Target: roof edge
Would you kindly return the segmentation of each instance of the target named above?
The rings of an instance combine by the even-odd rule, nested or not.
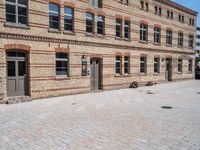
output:
[[[184,6],[170,0],[155,0],[159,2],[167,5],[175,8],[188,13],[192,15],[193,15],[197,16],[198,14],[198,12]]]

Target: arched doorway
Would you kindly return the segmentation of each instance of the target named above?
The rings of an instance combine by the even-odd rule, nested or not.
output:
[[[28,72],[27,67],[27,53],[19,51],[15,51],[11,50],[13,51],[7,51],[6,55],[7,67],[7,93],[8,97],[16,96],[20,96],[27,95],[28,93],[28,83],[27,76]]]
[[[102,74],[102,66],[101,68],[102,64],[102,59],[100,58],[91,58],[90,63],[90,82],[91,90],[96,91],[94,90],[99,90],[103,87],[101,87],[102,83],[101,85],[102,80],[101,82],[102,76],[101,78]]]

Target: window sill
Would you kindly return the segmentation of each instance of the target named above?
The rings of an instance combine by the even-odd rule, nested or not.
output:
[[[13,23],[7,22],[5,24],[4,22],[4,27],[16,28],[23,29],[28,29],[29,31],[30,28],[31,27],[26,25]]]
[[[193,72],[192,71],[188,71],[188,74],[192,74]]]
[[[115,40],[124,40],[120,37],[115,37]]]
[[[94,33],[90,33],[86,32],[85,34],[86,36],[95,37],[95,34]]]
[[[125,74],[122,76],[126,77],[130,77],[132,75],[128,74]]]
[[[182,74],[182,72],[177,72],[177,74]]]
[[[183,49],[183,46],[179,46],[177,47]]]
[[[147,76],[147,73],[140,73],[140,76]]]
[[[129,38],[124,38],[124,41],[131,42],[131,39]]]
[[[97,34],[96,36],[99,38],[105,38],[105,35],[103,34]]]
[[[77,34],[71,31],[63,31],[63,34],[70,35],[75,35]]]
[[[153,76],[159,76],[160,74],[158,71],[157,73],[153,73]]]
[[[115,74],[115,77],[122,77],[124,75],[120,74]]]
[[[192,47],[188,47],[188,49],[194,50],[194,48]]]
[[[53,79],[58,81],[63,80],[68,80],[72,79],[68,76],[64,76],[60,75],[62,76],[57,76]]]
[[[154,42],[153,45],[161,46],[161,43],[158,43]]]
[[[166,44],[167,47],[174,47],[172,45]]]
[[[61,33],[61,31],[57,29],[54,29],[50,28],[49,27],[48,32],[53,33]]]
[[[140,40],[138,41],[143,44],[148,44],[148,41],[144,41]]]

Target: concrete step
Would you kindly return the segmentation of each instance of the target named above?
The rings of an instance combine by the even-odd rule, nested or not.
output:
[[[31,100],[30,96],[17,96],[13,97],[8,97],[3,100],[6,101],[7,104],[13,104],[26,102],[31,101]]]

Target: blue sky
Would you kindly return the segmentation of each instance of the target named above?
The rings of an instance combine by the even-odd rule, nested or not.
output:
[[[198,15],[197,22],[197,26],[199,26],[200,28],[200,0],[171,0],[173,1],[184,6],[192,9],[198,12],[199,14]]]

